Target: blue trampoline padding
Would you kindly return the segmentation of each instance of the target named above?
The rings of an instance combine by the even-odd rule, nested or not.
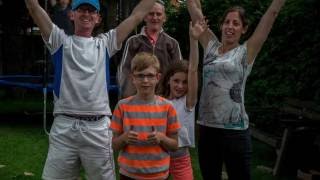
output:
[[[42,76],[28,75],[7,75],[5,76],[0,76],[0,86],[13,86],[25,88],[42,91],[44,87],[43,86],[42,80]],[[108,91],[117,92],[118,92],[118,86],[115,84],[108,84],[107,87],[108,87]],[[48,92],[52,92],[53,90],[53,85],[52,83],[48,83],[47,86],[47,90]],[[115,82],[115,77],[111,77],[109,83],[113,82],[111,81]],[[39,82],[31,82],[33,80],[37,80]],[[28,81],[30,82],[27,82],[22,81],[23,80]]]
[[[0,79],[5,79],[20,78],[39,78],[43,76],[37,75],[2,75],[1,77],[0,75]]]
[[[35,90],[39,90],[39,91],[43,90],[43,83],[42,81],[43,77],[39,75],[3,75],[5,76],[0,76],[0,85],[5,86],[13,86],[31,89]],[[52,91],[52,84],[50,83],[48,84],[47,85],[47,91]],[[38,81],[36,82],[31,82],[33,81]]]
[[[0,85],[3,86],[13,86],[25,88],[36,90],[40,90],[39,91],[43,90],[43,85],[41,84],[31,83],[21,82],[17,82],[6,80],[4,80],[0,79]],[[51,83],[47,85],[47,91],[52,91],[52,85]]]

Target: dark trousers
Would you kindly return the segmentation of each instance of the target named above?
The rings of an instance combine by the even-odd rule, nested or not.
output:
[[[134,179],[129,177],[121,174],[119,174],[120,178],[120,180],[136,180]]]
[[[215,128],[208,127],[200,125],[199,130],[198,152],[199,160],[201,171],[202,176],[204,180],[221,180],[222,167],[224,162],[226,168],[229,180],[251,180],[250,170],[252,149],[251,146],[251,138],[249,130],[230,130]]]

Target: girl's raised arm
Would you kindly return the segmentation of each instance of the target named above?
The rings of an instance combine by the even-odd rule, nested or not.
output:
[[[198,86],[198,67],[199,59],[198,44],[198,40],[200,36],[202,36],[203,33],[207,31],[207,25],[205,21],[196,21],[193,26],[191,21],[189,27],[190,48],[189,60],[188,73],[188,89],[187,93],[186,106],[190,109],[194,107],[197,102]]]

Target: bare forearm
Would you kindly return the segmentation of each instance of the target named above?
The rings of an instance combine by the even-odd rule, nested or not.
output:
[[[253,34],[249,40],[248,41],[248,50],[249,48],[248,59],[249,63],[252,63],[253,59],[257,55],[268,36],[275,21],[275,20],[279,13],[281,8],[284,4],[286,0],[273,0],[266,12],[261,19]]]
[[[190,15],[193,22],[202,20],[203,18],[203,14],[201,9],[201,5],[199,0],[187,0],[187,7]]]
[[[115,134],[112,139],[112,146],[114,150],[118,151],[124,148],[127,144],[125,140],[124,136],[123,134],[119,136],[115,136]]]
[[[48,40],[52,29],[52,22],[50,18],[46,12],[40,5],[38,1],[39,0],[25,0],[26,5],[29,12],[29,13],[36,24],[39,28],[45,40]]]
[[[137,18],[141,19],[141,22],[145,16],[153,6],[156,0],[141,0],[139,4],[133,9],[132,14],[133,15],[137,16]]]
[[[174,151],[178,149],[178,139],[177,135],[170,135],[172,136],[167,137],[169,136],[164,136],[160,142],[160,144],[161,146],[169,151]]]
[[[189,38],[190,40],[190,46],[189,63],[189,72],[190,70],[192,74],[193,73],[197,72],[198,68],[199,59],[198,46],[198,40],[195,39],[191,37]]]
[[[192,20],[193,25],[194,23],[203,21],[205,19],[202,12],[200,2],[199,0],[187,0],[187,4],[188,10]],[[206,32],[203,33],[202,36],[199,37],[199,41],[204,49],[205,48],[206,48],[208,43],[212,38],[216,38],[213,32],[209,29],[207,29]]]
[[[267,11],[271,10],[272,11],[277,13],[278,14],[282,7],[285,3],[286,0],[273,0],[270,6]]]
[[[143,19],[153,6],[155,2],[155,0],[141,0],[141,2],[135,7],[130,16],[126,19],[116,28],[117,30],[117,43],[118,47],[119,47],[121,43],[125,40],[128,35],[137,25],[143,21]]]
[[[285,0],[273,0],[272,4],[270,6],[266,12],[261,19],[256,29],[255,33],[257,32],[258,35],[260,35],[261,40],[265,40],[271,29],[275,20],[279,13],[281,8],[284,4]]]
[[[187,100],[186,104],[188,108],[193,108],[197,101],[198,79],[198,65],[199,61],[198,46],[198,41],[194,39],[190,36],[190,53],[189,58],[188,77],[188,82],[192,82],[193,83],[188,83],[188,87]]]

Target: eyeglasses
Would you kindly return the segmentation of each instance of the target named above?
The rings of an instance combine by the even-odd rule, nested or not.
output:
[[[77,8],[77,12],[82,13],[86,13],[87,12],[92,15],[93,14],[99,13],[98,12],[94,7],[88,6],[79,6],[81,7]]]
[[[137,80],[142,81],[145,79],[149,80],[153,80],[156,79],[157,74],[133,74],[133,75]]]

